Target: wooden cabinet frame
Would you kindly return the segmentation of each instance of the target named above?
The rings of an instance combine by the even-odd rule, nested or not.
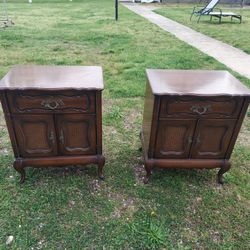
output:
[[[55,126],[53,116],[49,115],[36,115],[15,115],[11,116],[14,127],[16,138],[17,143],[20,154],[23,157],[41,157],[56,156],[58,153],[56,135]]]
[[[98,164],[98,176],[103,180],[103,167],[105,163],[105,158],[102,154],[102,101],[103,79],[101,67],[89,66],[91,67],[73,66],[17,66],[12,68],[8,74],[0,81],[0,98],[4,113],[15,157],[13,166],[21,175],[20,183],[24,182],[25,178],[25,168],[29,166],[39,167]]]
[[[229,170],[231,165],[229,161],[235,143],[250,101],[250,91],[235,78],[226,71],[196,71],[174,70],[158,70],[148,69],[147,74],[148,82],[147,80],[144,108],[142,130],[140,135],[141,139],[146,175],[144,182],[148,182],[152,172],[155,167],[166,168],[220,168],[217,177],[219,183],[223,184],[223,174]]]
[[[159,120],[159,125],[158,123],[156,142],[154,156],[156,158],[164,158],[168,159],[175,158],[179,159],[184,158],[189,158],[190,150],[192,145],[192,141],[196,125],[196,119],[178,119],[180,120],[174,119],[173,120],[167,119],[163,120]]]
[[[93,115],[66,114],[68,115],[55,115],[55,121],[57,133],[57,138],[59,139],[58,144],[58,148],[61,155],[82,155],[95,154],[97,149],[96,148],[97,143],[96,142],[96,117]]]

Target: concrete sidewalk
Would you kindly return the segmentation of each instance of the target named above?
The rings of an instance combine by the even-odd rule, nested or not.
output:
[[[121,3],[130,10],[143,17],[147,19],[151,22],[157,25],[164,30],[175,35],[179,39],[198,49],[203,52],[219,61],[236,72],[250,79],[250,55],[246,54],[241,50],[224,43],[195,31],[185,26],[153,12],[153,8],[149,6],[144,6],[140,4],[132,3]],[[238,25],[243,25],[242,23]]]

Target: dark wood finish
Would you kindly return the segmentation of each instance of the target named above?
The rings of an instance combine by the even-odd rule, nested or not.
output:
[[[81,155],[96,154],[96,127],[95,116],[88,115],[68,114],[66,115],[60,115],[56,116],[56,127],[59,140],[59,148],[60,154],[65,155]]]
[[[217,179],[219,183],[223,184],[223,174],[229,170],[231,165],[229,159],[246,113],[250,98],[250,91],[228,72],[224,71],[196,71],[174,70],[147,70],[147,78],[148,78],[146,90],[143,121],[141,137],[145,169],[147,173],[145,180],[147,184],[153,168],[157,167],[166,168],[220,168]]]
[[[15,66],[10,71],[0,82],[0,95],[4,113],[15,157],[13,166],[21,175],[20,183],[25,181],[25,167],[31,166],[36,167],[75,165],[98,164],[98,176],[103,180],[103,167],[105,163],[105,159],[102,153],[102,119],[101,115],[102,111],[101,92],[103,88],[103,79],[101,67],[48,66]]]
[[[238,122],[236,124],[233,135],[232,136],[231,141],[230,141],[228,149],[226,153],[226,159],[230,159],[230,157],[232,153],[234,146],[241,128],[242,122],[243,121],[249,105],[250,99],[250,98],[245,98],[242,108],[242,109],[238,118]]]
[[[19,157],[19,153],[17,149],[18,148],[17,145],[15,137],[15,132],[13,128],[12,123],[11,117],[8,105],[4,105],[6,102],[7,104],[6,94],[5,96],[4,91],[0,92],[0,99],[2,106],[2,107],[4,114],[7,127],[11,142],[13,151],[16,158]]]
[[[144,117],[143,127],[143,131],[145,131],[144,137],[146,149],[147,150],[150,157],[154,156],[153,155],[153,151],[148,146],[155,142],[155,141],[157,122],[158,117],[156,115],[160,105],[159,98],[155,97],[151,92],[150,86],[151,85],[147,84],[146,89],[146,94],[147,98],[145,98],[145,102]]]
[[[185,119],[183,120],[160,120],[159,123],[157,136],[156,140],[155,151],[155,155],[154,153],[155,158],[187,158],[189,155],[190,148],[192,144],[192,141],[196,123],[196,120],[189,120]]]
[[[34,91],[8,91],[8,100],[10,107],[11,113],[55,113],[53,112],[62,113],[95,113],[95,92],[87,91],[38,91],[40,92]]]
[[[13,67],[3,78],[0,83],[0,89],[5,90],[39,90],[43,91],[50,90],[48,91],[56,90],[54,91],[63,90],[103,90],[103,79],[102,68],[98,66],[65,66],[25,65],[19,65]]]
[[[55,130],[54,125],[53,116],[47,115],[13,115],[12,118],[15,131],[16,135],[17,143],[21,157],[52,156],[57,155],[57,142]]]
[[[193,143],[190,155],[191,158],[208,159],[212,158],[213,159],[223,159],[225,158],[229,143],[233,134],[235,125],[238,120],[227,119],[221,120],[223,119],[209,119],[205,120],[199,120],[197,125],[195,134],[193,139]]]
[[[207,99],[203,98],[186,97],[170,97],[162,100],[160,115],[162,117],[177,117],[181,115],[182,117],[186,116],[187,117],[197,117],[197,115],[208,118],[235,118],[237,117],[242,106],[242,102],[243,102],[242,98],[221,97],[213,98],[212,97]]]
[[[175,70],[147,69],[146,71],[148,80],[153,94],[163,96],[163,95],[174,96],[190,96],[194,97],[207,96],[214,98],[215,97],[236,97],[249,96],[249,89],[227,71],[201,70]]]

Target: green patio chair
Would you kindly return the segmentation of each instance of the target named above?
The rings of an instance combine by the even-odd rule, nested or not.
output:
[[[231,17],[231,22],[233,18],[239,19],[240,23],[242,22],[242,16],[238,14],[236,14],[232,12],[224,12],[220,9],[216,8],[219,10],[215,11],[215,7],[219,2],[221,0],[211,0],[206,6],[198,10],[195,9],[198,7],[194,7],[190,17],[190,22],[192,19],[193,15],[199,16],[197,22],[199,23],[201,16],[206,15],[206,16],[210,16],[210,22],[214,16],[215,17],[219,19],[219,23],[221,23],[222,16],[223,17]]]

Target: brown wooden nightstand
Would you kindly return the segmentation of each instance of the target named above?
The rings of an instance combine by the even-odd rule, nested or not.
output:
[[[101,92],[103,89],[103,81],[102,68],[93,66],[88,67],[78,66],[15,66],[9,72],[0,82],[0,95],[3,109],[15,157],[13,166],[21,175],[21,182],[25,181],[25,172],[24,168],[28,166],[39,167],[75,164],[84,165],[93,163],[98,165],[98,173],[100,178],[103,178],[103,167],[105,163],[105,159],[102,153],[102,107]]]
[[[145,180],[147,183],[153,167],[172,168],[220,168],[218,175],[218,182],[223,183],[223,174],[230,169],[230,164],[229,160],[246,112],[249,103],[250,91],[227,71],[201,71],[169,70],[159,70],[147,69],[147,81],[143,123],[141,136],[145,167],[147,174]]]

